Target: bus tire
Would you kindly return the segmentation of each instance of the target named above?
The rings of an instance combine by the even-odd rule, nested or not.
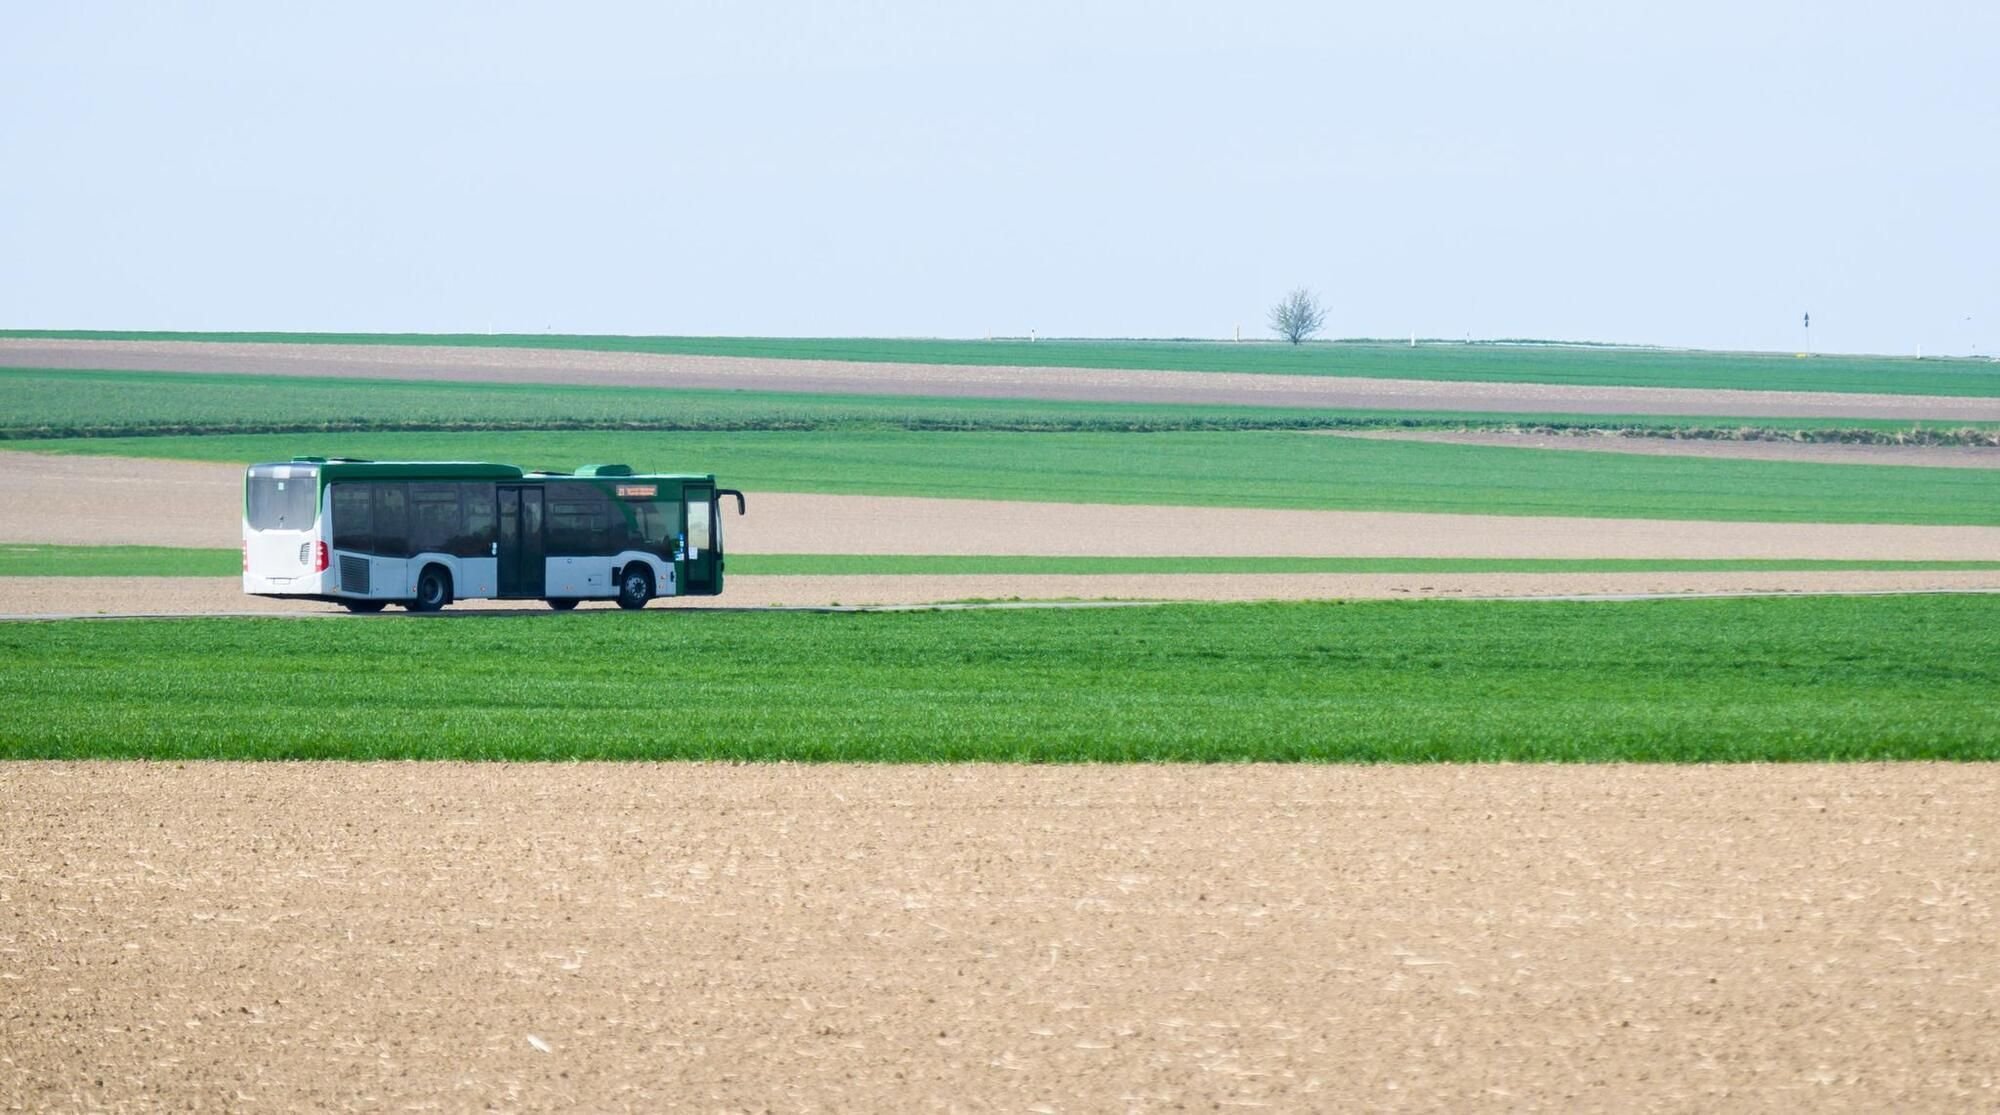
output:
[[[440,565],[429,565],[424,568],[417,581],[416,597],[406,605],[411,612],[435,612],[452,602],[452,590],[450,574]]]
[[[340,602],[344,608],[353,613],[370,614],[381,612],[389,602],[381,600],[344,600]]]
[[[651,599],[655,590],[652,574],[643,564],[635,563],[627,566],[620,576],[617,600],[619,607],[628,610],[643,609]]]
[[[577,607],[579,600],[572,598],[552,598],[544,601],[550,608],[557,611],[569,611]]]

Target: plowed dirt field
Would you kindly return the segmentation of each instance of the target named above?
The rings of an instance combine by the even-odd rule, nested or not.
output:
[[[29,764],[0,765],[0,1108],[398,1109],[465,1108],[1141,1111],[1235,1108],[1970,1110],[1993,1107],[1999,1080],[2000,780],[1973,766],[1161,768]]]

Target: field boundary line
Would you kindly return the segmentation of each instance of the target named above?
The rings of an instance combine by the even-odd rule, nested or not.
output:
[[[1240,607],[1273,604],[1379,603],[1408,601],[1546,603],[1617,603],[1657,601],[1786,598],[2000,595],[2000,588],[1960,588],[1956,589],[1792,590],[1526,595],[1416,595],[1387,597],[1272,598],[1261,600],[1223,600],[1157,599],[1135,600],[964,601],[910,604],[725,606],[655,610],[652,614],[771,613],[830,614],[1136,608],[1179,606]],[[317,612],[237,611],[158,613],[0,613],[0,623],[66,622],[79,620],[300,619],[459,621],[481,618],[557,617],[563,614],[540,608],[513,609],[483,609],[417,614],[398,612],[367,615],[337,611]]]

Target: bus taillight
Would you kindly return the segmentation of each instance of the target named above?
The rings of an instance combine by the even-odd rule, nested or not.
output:
[[[315,543],[313,572],[317,573],[326,571],[330,565],[328,546],[324,541]]]
[[[248,546],[246,540],[242,545],[242,571],[247,574],[250,570],[250,565],[248,555]]]

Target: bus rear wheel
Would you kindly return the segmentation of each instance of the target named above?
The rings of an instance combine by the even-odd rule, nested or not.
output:
[[[575,609],[580,601],[575,599],[551,598],[545,601],[550,608],[557,611],[567,611]]]
[[[618,606],[627,610],[643,609],[654,595],[654,585],[650,572],[640,565],[635,564],[626,568],[620,579],[620,589],[617,599]]]
[[[441,567],[433,565],[425,567],[418,579],[415,598],[408,602],[406,606],[412,612],[435,612],[451,602],[451,587],[449,575]]]
[[[340,603],[349,611],[353,613],[371,614],[381,612],[389,602],[380,600],[345,600]]]

